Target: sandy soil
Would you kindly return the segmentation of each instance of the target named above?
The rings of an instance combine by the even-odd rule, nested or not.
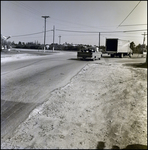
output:
[[[53,149],[58,148],[73,149],[71,148],[80,149],[108,149],[117,146],[124,149],[127,145],[134,144],[138,144],[147,145],[147,69],[143,68],[134,68],[130,66],[123,66],[122,64],[112,63],[97,63],[87,65],[74,77],[71,80],[67,85],[56,90],[51,93],[49,99],[40,106],[33,110],[29,116],[14,132],[12,138],[8,138],[5,142],[2,143],[1,148],[14,149],[22,148],[29,149]]]
[[[37,58],[37,55],[40,55],[40,57],[45,57],[46,55],[50,55],[50,53],[36,52],[36,54],[29,52],[31,53],[28,53],[24,51],[19,51],[21,52],[14,50],[11,51],[1,52],[1,61],[2,65],[4,63],[15,61],[27,59],[30,59]]]

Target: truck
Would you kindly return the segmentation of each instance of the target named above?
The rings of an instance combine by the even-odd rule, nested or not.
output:
[[[101,52],[97,49],[93,49],[87,48],[89,49],[81,49],[81,50],[77,52],[77,59],[81,59],[85,60],[88,59],[95,60],[99,59],[100,60],[102,56],[102,52]]]
[[[130,47],[130,42],[125,40],[123,40],[116,38],[107,38],[106,41],[106,53],[110,54],[111,57],[117,56],[121,58],[125,56],[127,56],[131,57],[132,54],[133,56],[133,52],[131,48]]]

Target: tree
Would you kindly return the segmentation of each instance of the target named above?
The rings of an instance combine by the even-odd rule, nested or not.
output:
[[[20,42],[19,40],[18,45],[22,45],[21,40]]]
[[[136,46],[134,42],[133,41],[130,43],[130,47],[133,51],[134,54],[135,51],[135,47],[136,49],[135,45]]]

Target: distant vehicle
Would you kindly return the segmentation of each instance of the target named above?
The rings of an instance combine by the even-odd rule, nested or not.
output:
[[[99,51],[95,49],[88,49],[90,48],[82,50],[81,50],[77,52],[77,58],[80,59],[86,60],[87,59],[95,60],[99,59],[100,60],[102,56],[102,52]]]
[[[4,50],[4,46],[3,45],[1,49]]]
[[[133,52],[131,48],[130,47],[130,42],[125,40],[116,39],[110,38],[112,39],[106,39],[106,52],[112,56],[110,57],[119,56],[121,58],[127,55],[128,55],[130,58],[132,54],[133,56]]]

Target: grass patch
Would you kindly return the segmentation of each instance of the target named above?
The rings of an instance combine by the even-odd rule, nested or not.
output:
[[[126,66],[131,66],[137,68],[147,68],[147,63],[145,62],[146,63],[142,63],[130,64],[123,64]]]

